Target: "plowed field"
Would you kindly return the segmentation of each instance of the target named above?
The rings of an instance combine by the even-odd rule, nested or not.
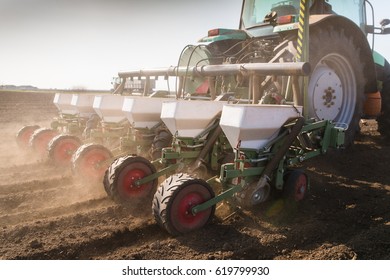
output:
[[[172,237],[161,229],[155,222],[149,204],[136,211],[119,206],[108,198],[100,185],[88,186],[75,180],[69,170],[58,169],[43,160],[39,160],[27,151],[20,150],[15,143],[15,135],[23,125],[34,124],[49,126],[57,111],[53,103],[53,93],[0,92],[0,125],[2,140],[0,146],[0,259],[390,259],[390,145],[382,140],[376,129],[376,122],[372,120],[363,122],[361,133],[351,148],[343,151],[335,151],[305,163],[306,169],[311,181],[311,188],[307,198],[297,209],[287,211],[278,204],[268,203],[251,212],[241,211],[230,213],[221,208],[216,210],[216,217],[212,223],[199,231],[179,237]]]

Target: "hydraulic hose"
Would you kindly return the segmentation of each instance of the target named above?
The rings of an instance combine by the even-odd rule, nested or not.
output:
[[[218,125],[215,129],[211,134],[202,150],[200,152],[197,158],[191,168],[192,172],[196,171],[201,165],[203,163],[206,156],[212,148],[214,145],[219,136],[222,132],[222,128]]]
[[[296,138],[299,134],[300,133],[305,122],[305,120],[303,117],[291,118],[285,123],[288,123],[296,119],[296,124],[292,127],[290,132],[286,137],[285,141],[278,151],[275,154],[266,166],[263,172],[261,177],[258,182],[256,186],[257,188],[261,188],[265,186],[265,185],[268,181],[272,173],[279,163],[283,158],[292,144],[296,139]]]

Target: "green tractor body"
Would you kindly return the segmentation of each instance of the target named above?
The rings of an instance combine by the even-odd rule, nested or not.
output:
[[[377,104],[364,104],[372,101],[372,94],[376,94],[382,87],[383,78],[377,76],[378,68],[384,68],[386,59],[371,48],[367,39],[367,35],[387,34],[389,30],[385,28],[386,20],[381,21],[381,28],[368,23],[368,15],[373,7],[368,1],[361,0],[357,1],[328,1],[318,0],[316,1],[306,1],[309,8],[309,25],[312,32],[307,28],[308,33],[303,43],[310,45],[310,35],[321,38],[321,33],[333,31],[332,32],[353,41],[352,46],[358,46],[361,50],[359,50],[362,73],[358,79],[364,79],[363,85],[365,94],[358,98],[363,100],[352,100],[350,105],[346,104],[340,111],[349,111],[350,113],[339,113],[338,109],[329,113],[315,114],[316,110],[324,112],[323,108],[305,109],[310,117],[315,117],[319,119],[326,117],[338,122],[351,123],[355,117],[352,106],[357,105],[360,115],[367,117],[377,117],[381,112],[381,106]],[[210,30],[207,37],[202,38],[199,42],[208,44],[208,49],[220,51],[219,55],[227,57],[233,45],[237,49],[237,41],[241,41],[246,48],[254,53],[245,57],[245,62],[260,61],[270,61],[273,57],[272,47],[275,47],[284,40],[289,40],[290,36],[295,36],[299,27],[300,0],[282,1],[247,0],[243,2],[239,29],[235,30],[227,29],[216,29]],[[262,42],[258,40],[263,40],[263,44],[270,50],[261,47],[255,48],[253,41]],[[325,36],[323,40],[333,40],[335,36]],[[309,47],[305,55],[309,56]],[[308,56],[306,60],[312,63]],[[330,42],[337,45],[337,41]],[[308,105],[315,107],[315,103]],[[376,95],[376,101],[380,102]],[[375,110],[371,107],[376,105]],[[371,44],[374,45],[374,38]],[[271,55],[263,54],[267,52]],[[356,123],[351,125],[356,127]]]

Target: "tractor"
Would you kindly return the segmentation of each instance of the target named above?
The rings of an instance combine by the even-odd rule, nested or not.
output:
[[[351,145],[360,127],[360,119],[372,117],[377,118],[380,132],[386,137],[388,116],[386,101],[390,78],[388,62],[371,48],[366,35],[389,34],[389,20],[381,20],[381,27],[367,24],[366,14],[373,6],[367,1],[281,0],[243,0],[239,30],[214,28],[196,44],[186,46],[180,55],[179,64],[168,68],[135,70],[119,73],[119,82],[114,93],[120,93],[128,80],[144,78],[146,89],[150,79],[160,77],[177,79],[176,100],[189,101],[202,98],[206,102],[225,101],[218,122],[221,129],[216,136],[227,139],[234,155],[234,160],[220,162],[219,173],[211,178],[197,178],[199,169],[210,167],[211,144],[193,134],[185,140],[180,129],[171,132],[174,136],[171,147],[162,148],[161,161],[165,165],[160,171],[150,162],[137,155],[127,155],[114,161],[105,174],[104,185],[108,195],[123,203],[132,203],[140,198],[149,199],[141,204],[149,203],[152,196],[152,211],[157,223],[173,235],[186,233],[205,226],[213,216],[217,204],[224,201],[241,208],[251,209],[278,195],[297,203],[303,200],[309,187],[309,180],[304,172],[296,168],[302,162],[325,153],[331,148],[339,149]],[[169,122],[186,126],[198,125],[197,116],[183,121],[165,119],[161,116],[167,127],[174,127]],[[168,176],[157,189],[157,179],[162,175]],[[182,168],[183,159],[187,160],[184,165],[196,160],[189,168]],[[183,172],[194,171],[190,175]]]
[[[276,196],[280,196],[295,203],[303,200],[309,185],[307,175],[295,166],[313,157],[326,153],[329,148],[342,148],[352,144],[362,118],[374,117],[378,120],[379,131],[386,137],[389,132],[388,106],[390,74],[388,62],[370,47],[367,35],[390,34],[389,20],[382,20],[380,28],[367,23],[367,14],[374,9],[369,1],[301,0],[243,0],[239,30],[213,29],[188,52],[201,58],[199,62],[207,61],[210,66],[196,67],[187,73],[197,89],[203,89],[203,94],[212,98],[218,89],[223,93],[244,97],[252,104],[243,104],[239,100],[224,106],[220,124],[230,143],[236,149],[234,162],[222,164],[219,176],[204,181],[191,174],[180,173],[172,175],[162,182],[153,198],[152,211],[158,224],[173,235],[183,234],[204,227],[211,219],[219,202],[226,201],[240,208],[253,208]],[[307,61],[311,68],[308,74],[303,67],[299,72],[296,65]],[[267,66],[284,64],[284,72],[272,71]],[[222,186],[221,191],[215,195],[215,183]]]
[[[363,117],[378,117],[380,132],[386,133],[387,110],[381,113],[381,100],[386,100],[390,75],[390,71],[387,61],[370,47],[367,34],[388,34],[390,29],[384,27],[389,20],[382,20],[379,28],[367,24],[367,15],[373,8],[369,1],[327,1],[323,0],[307,1],[309,19],[301,27],[298,20],[302,20],[300,5],[305,5],[298,0],[284,1],[245,0],[243,3],[239,30],[219,29],[210,30],[207,37],[201,39],[199,45],[204,44],[211,64],[228,63],[279,62],[309,61],[312,70],[304,90],[307,94],[306,100],[301,96],[295,103],[304,106],[305,117],[321,120],[329,120],[347,125],[346,143],[351,144],[359,127],[359,120]],[[266,78],[259,77],[259,87],[252,103],[271,103],[280,104],[292,102],[291,96],[283,96],[282,93],[287,82],[270,76]],[[378,84],[376,72],[382,81]],[[236,87],[240,87],[240,81],[237,81]],[[382,106],[386,108],[385,101]],[[378,91],[382,93],[380,98]]]

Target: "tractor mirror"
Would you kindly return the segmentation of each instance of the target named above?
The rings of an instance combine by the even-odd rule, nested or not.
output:
[[[390,19],[384,19],[380,21],[380,27],[376,27],[371,25],[366,25],[365,28],[366,33],[371,34],[384,34],[382,35],[390,34],[390,28],[386,28],[384,27],[390,24]]]
[[[380,25],[383,27],[388,25],[389,23],[390,25],[390,19],[383,19],[380,21]]]
[[[383,19],[380,21],[381,29],[381,33],[384,34],[390,34],[390,28],[385,28],[385,25],[386,27],[389,23],[390,25],[390,19]]]
[[[390,28],[383,28],[382,30],[382,34],[390,34]]]

